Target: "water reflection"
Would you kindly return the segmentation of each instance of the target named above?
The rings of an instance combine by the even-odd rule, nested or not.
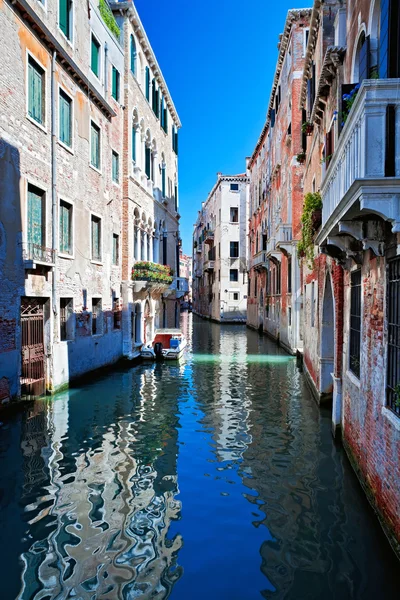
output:
[[[2,598],[29,600],[68,598],[113,599],[194,599],[311,598],[396,598],[398,566],[341,450],[331,442],[329,414],[321,414],[308,394],[293,359],[256,333],[237,326],[220,327],[186,316],[182,323],[190,342],[187,360],[180,365],[146,365],[108,375],[87,386],[69,391],[47,401],[40,401],[4,424],[0,435],[1,543]]]

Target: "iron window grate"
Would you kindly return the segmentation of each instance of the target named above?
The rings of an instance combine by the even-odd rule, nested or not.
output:
[[[387,302],[388,328],[388,346],[387,369],[387,403],[389,408],[396,414],[400,416],[400,258],[396,258],[388,263],[388,279]]]

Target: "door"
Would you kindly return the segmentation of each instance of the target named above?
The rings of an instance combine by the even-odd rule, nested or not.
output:
[[[28,298],[21,299],[21,333],[22,337],[21,354],[22,365],[21,374],[21,395],[25,397],[32,398],[45,394],[44,337],[44,305],[42,299]]]

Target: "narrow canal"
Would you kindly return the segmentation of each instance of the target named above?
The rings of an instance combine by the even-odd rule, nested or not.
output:
[[[293,359],[256,333],[238,325],[221,327],[184,314],[183,323],[191,345],[183,364],[149,364],[110,373],[86,385],[37,402],[4,422],[0,430],[0,488],[1,600],[92,599],[252,600],[258,598],[294,599],[398,599],[399,566],[360,488],[341,448],[331,439],[329,413],[318,410]]]

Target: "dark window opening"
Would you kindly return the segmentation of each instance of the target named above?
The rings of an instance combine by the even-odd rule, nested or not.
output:
[[[361,331],[361,271],[360,269],[351,273],[351,290],[350,313],[350,355],[349,368],[359,379],[360,375],[360,353]]]
[[[100,320],[102,307],[102,302],[101,298],[92,298],[92,335],[96,335],[102,332],[101,324]]]
[[[390,409],[400,417],[400,257],[389,262],[388,267],[387,309],[388,329],[387,379],[387,402]]]

